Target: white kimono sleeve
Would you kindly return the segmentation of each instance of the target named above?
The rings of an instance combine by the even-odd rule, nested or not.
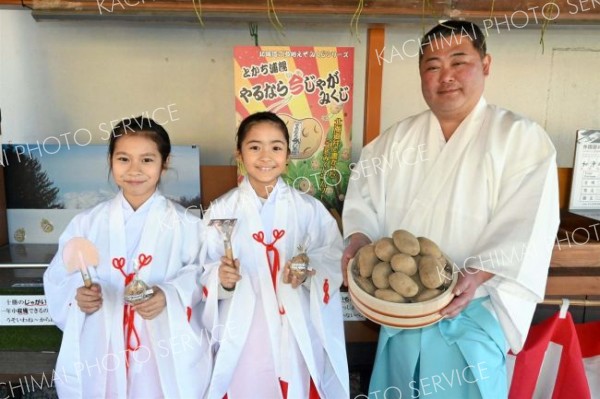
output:
[[[205,225],[203,236],[203,244],[200,257],[200,261],[203,268],[203,271],[200,277],[200,282],[203,287],[203,292],[202,299],[205,303],[202,316],[202,321],[205,327],[210,332],[212,343],[220,342],[223,329],[218,327],[221,325],[219,307],[219,300],[231,298],[233,291],[227,291],[223,289],[220,283],[218,274],[220,263],[220,259],[224,254],[223,242],[215,228],[210,228]],[[205,215],[205,220],[210,220],[212,212]]]
[[[71,306],[77,306],[75,299],[76,292],[79,287],[83,286],[83,281],[81,275],[78,271],[69,273],[63,261],[62,254],[65,245],[71,238],[82,236],[81,228],[82,219],[78,214],[69,224],[65,230],[60,236],[58,250],[45,272],[43,276],[44,288],[45,295],[50,315],[54,323],[62,330],[64,330],[67,322],[69,311]]]
[[[518,352],[524,342],[535,308],[535,303],[543,300],[552,250],[559,222],[558,187],[556,157],[554,149],[542,129],[536,126],[538,130],[521,132],[526,138],[527,145],[516,143],[509,147],[513,150],[505,164],[491,166],[504,169],[498,188],[497,203],[493,207],[494,211],[473,250],[473,255],[466,259],[465,266],[481,269],[492,273],[496,276],[484,284],[488,291],[497,314],[513,351]]]
[[[179,269],[174,277],[159,284],[159,287],[165,291],[171,291],[176,294],[182,306],[187,307],[193,307],[200,303],[201,297],[201,288],[199,279],[201,268],[199,259],[201,238],[203,227],[202,221],[197,218],[181,222],[185,225],[180,232],[182,243],[179,255],[183,266]]]
[[[311,267],[315,269],[316,273],[310,280],[310,315],[311,321],[322,344],[324,364],[321,379],[321,387],[327,398],[348,397],[349,393],[349,382],[344,334],[342,304],[341,305],[340,287],[342,283],[342,277],[339,265],[343,246],[340,232],[336,222],[321,204],[315,205],[313,224],[308,228],[314,246],[308,253]]]
[[[385,146],[380,142],[386,139],[397,129],[397,123],[385,132],[380,137],[363,148],[359,161],[354,166],[351,173],[345,198],[343,210],[343,221],[344,239],[355,233],[363,233],[374,242],[383,235],[382,213],[386,210],[385,197],[384,173],[375,169],[373,164],[380,164],[378,159],[374,163],[374,159],[384,157]]]

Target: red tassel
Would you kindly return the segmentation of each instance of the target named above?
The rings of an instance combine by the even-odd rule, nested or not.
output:
[[[190,322],[192,314],[192,308],[190,307],[185,308],[187,309],[187,319],[188,323]]]
[[[272,279],[272,282],[275,292],[277,292],[277,275],[280,268],[280,261],[279,252],[275,245],[277,241],[285,235],[285,230],[273,229],[273,236],[274,238],[272,242],[267,244],[264,240],[264,233],[261,231],[252,234],[253,239],[258,242],[265,246],[267,260],[268,262]],[[274,256],[273,257],[274,259],[272,264],[269,255],[270,252],[273,252]]]
[[[324,280],[323,289],[324,293],[323,302],[326,304],[328,304],[330,298],[329,293],[329,286],[328,279],[326,279]]]
[[[203,294],[203,295],[206,299],[208,296],[208,290],[206,286],[203,286],[202,290]]]
[[[148,265],[152,260],[152,255],[148,255],[141,253],[140,253],[138,257],[138,261],[140,265],[139,267],[140,269],[144,266]]]
[[[130,352],[138,350],[141,344],[138,333],[135,327],[135,312],[132,306],[125,304],[124,307],[124,313],[123,324],[126,342],[126,366],[129,367],[129,356]],[[125,258],[120,257],[118,258],[112,258],[112,267],[118,270],[124,277],[124,285],[126,286],[135,278],[135,273],[126,274],[124,269],[125,265]],[[152,255],[139,254],[138,258],[140,270],[151,263],[152,259]]]

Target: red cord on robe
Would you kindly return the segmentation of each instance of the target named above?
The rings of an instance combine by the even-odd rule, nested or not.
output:
[[[278,249],[275,246],[276,242],[285,235],[285,230],[273,229],[273,236],[274,238],[272,242],[267,244],[264,240],[264,234],[262,231],[252,234],[253,239],[258,242],[265,246],[267,260],[269,265],[270,273],[274,290],[277,294],[277,276],[280,269],[280,258]],[[285,309],[280,305],[279,310],[280,315],[285,314]],[[271,261],[271,257],[268,255],[272,252],[273,254],[273,261]]]
[[[129,366],[129,358],[130,352],[138,350],[141,344],[138,332],[135,327],[135,311],[131,305],[125,303],[124,308],[124,313],[123,326],[125,334],[126,344],[126,365]],[[127,286],[135,278],[135,273],[126,274],[124,270],[125,264],[125,257],[112,258],[112,265],[115,269],[119,270],[124,277],[124,285]],[[139,270],[151,263],[152,259],[152,255],[146,255],[142,253],[138,256]],[[133,344],[132,343],[132,338],[134,339]]]

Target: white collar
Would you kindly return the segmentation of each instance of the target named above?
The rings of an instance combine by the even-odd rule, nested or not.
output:
[[[152,205],[156,197],[160,195],[158,188],[137,210],[134,210],[131,205],[125,197],[122,190],[119,190],[118,196],[120,200],[123,214],[125,221],[132,215],[135,213],[138,214],[144,214],[148,212]]]

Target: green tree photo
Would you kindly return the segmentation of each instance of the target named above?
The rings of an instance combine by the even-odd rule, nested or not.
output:
[[[64,205],[59,200],[59,188],[55,187],[53,182],[42,168],[42,164],[38,159],[17,151],[17,147],[21,148],[20,146],[10,145],[5,145],[3,149],[3,161],[6,189],[7,208],[14,209],[64,209]]]

